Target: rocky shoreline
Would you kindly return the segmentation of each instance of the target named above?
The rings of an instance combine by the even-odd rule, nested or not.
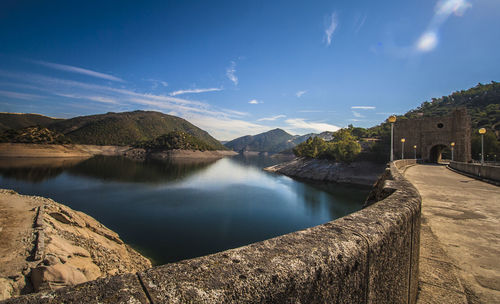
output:
[[[124,156],[138,160],[143,160],[147,158],[162,159],[172,158],[199,159],[215,159],[239,154],[233,151],[225,150],[206,151],[190,150],[149,151],[141,148],[136,148],[129,146],[108,146],[86,145],[77,145],[69,144],[63,145],[41,144],[5,143],[0,143],[0,158],[89,158],[96,155],[117,156]]]
[[[124,243],[116,233],[107,228],[92,217],[46,198],[35,196],[21,195],[12,190],[0,189],[0,264],[0,300],[23,294],[56,289],[114,275],[125,273],[133,273],[147,269],[152,266],[149,260]]]
[[[361,185],[372,186],[383,172],[386,166],[385,164],[381,164],[363,161],[361,162],[355,162],[348,164],[333,162],[328,160],[322,159],[294,158],[293,160],[276,165],[264,168],[265,171],[282,174],[292,177],[319,181],[357,184]]]

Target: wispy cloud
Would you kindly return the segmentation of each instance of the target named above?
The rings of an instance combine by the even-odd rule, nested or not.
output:
[[[149,78],[144,80],[148,81],[152,83],[152,89],[156,89],[161,85],[163,87],[168,87],[168,82],[160,80]]]
[[[358,112],[354,111],[352,111],[352,112],[354,116],[354,117],[359,118],[364,118],[365,116]]]
[[[374,106],[352,106],[351,109],[369,110],[373,110],[377,108]]]
[[[252,104],[261,104],[264,102],[260,101],[256,100],[257,99],[253,99],[251,100],[247,103]]]
[[[364,14],[362,15],[358,15],[355,20],[355,33],[358,33],[363,26],[366,20],[367,16],[368,15]]]
[[[338,20],[336,12],[333,12],[330,18],[328,18],[328,25],[324,32],[325,32],[325,40],[328,47],[330,45],[332,40],[332,36],[336,29],[338,25]]]
[[[67,108],[84,108],[98,113],[102,111],[116,110],[116,104],[123,110],[141,109],[146,110],[154,110],[172,114],[186,119],[197,126],[207,131],[218,139],[231,139],[248,134],[254,134],[267,131],[270,127],[245,121],[239,118],[249,115],[246,113],[230,109],[222,109],[200,101],[190,100],[168,95],[145,93],[130,89],[125,86],[116,87],[109,85],[101,85],[79,81],[51,77],[38,74],[11,72],[0,70],[0,76],[19,84],[19,89],[35,90],[43,94],[36,95],[6,90],[0,90],[0,96],[4,96],[8,99],[24,99],[31,100],[50,99],[54,107],[63,106]],[[102,106],[89,105],[88,102],[99,102]],[[78,102],[68,102],[68,97]]]
[[[30,62],[50,68],[63,71],[81,74],[97,78],[103,79],[120,82],[124,82],[124,80],[120,78],[110,75],[79,67],[61,64],[43,61],[34,60],[30,60]]]
[[[102,103],[115,104],[119,104],[119,102],[115,99],[110,97],[98,96],[86,95],[70,94],[58,93],[54,93],[54,95],[55,95],[68,98],[79,99],[89,100]]]
[[[281,118],[285,118],[287,116],[285,115],[275,115],[277,116],[267,117],[261,118],[256,121],[274,121]]]
[[[340,127],[326,123],[322,122],[311,122],[301,118],[292,118],[285,120],[285,123],[288,124],[288,129],[296,133],[302,133],[302,134],[310,132],[336,131],[340,129]]]
[[[32,100],[42,98],[42,96],[38,95],[23,93],[8,91],[0,90],[0,96],[8,97],[9,98],[27,100]]]
[[[194,89],[178,90],[170,93],[169,95],[171,96],[175,96],[183,94],[203,93],[208,92],[220,91],[223,89],[221,88],[206,88],[204,89]]]
[[[236,75],[236,63],[235,61],[231,61],[231,65],[226,69],[226,76],[232,81],[234,85],[238,85],[238,78]]]
[[[433,17],[427,28],[418,39],[415,44],[415,49],[419,52],[427,52],[431,51],[435,49],[439,42],[439,36],[438,34],[441,26],[452,14],[456,16],[463,16],[466,10],[472,7],[471,3],[466,0],[441,0],[436,3]]]
[[[306,92],[307,94],[307,90],[304,90],[296,92],[296,96],[299,98],[302,97]]]

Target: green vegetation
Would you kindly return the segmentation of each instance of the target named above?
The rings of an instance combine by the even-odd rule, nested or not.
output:
[[[264,133],[259,134],[254,136],[249,136],[251,135],[241,137],[228,142],[224,145],[228,148],[238,152],[251,151],[277,153],[295,146],[296,145],[292,142],[293,136],[281,129],[275,129]]]
[[[0,131],[3,131],[11,129],[19,129],[36,126],[46,127],[52,123],[53,123],[62,119],[57,119],[37,114],[28,114],[6,113],[0,113]]]
[[[29,127],[21,129],[10,129],[3,131],[0,135],[0,142],[23,143],[48,144],[67,144],[72,142],[62,134],[52,131],[46,128],[40,127]]]
[[[341,129],[332,134],[334,138],[330,141],[326,141],[319,137],[311,137],[304,142],[298,145],[294,149],[294,153],[296,156],[313,158],[323,158],[330,159],[335,161],[349,163],[355,160],[358,155],[361,151],[361,147],[354,136],[351,133],[351,129]]]
[[[227,150],[224,146],[205,131],[202,130],[185,120],[181,118],[157,112],[149,111],[133,111],[135,112],[112,113],[77,117],[54,123],[49,126],[50,129],[64,134],[75,143],[84,144],[107,145],[134,145],[138,143],[153,140],[159,136],[175,131],[181,131],[191,135],[205,142],[211,146],[219,150]]]
[[[185,132],[179,131],[175,131],[162,135],[150,141],[146,141],[136,145],[136,147],[143,148],[149,150],[172,150],[176,149],[187,150],[199,150],[203,151],[210,150],[215,150],[219,149],[219,146],[215,146],[211,144],[205,142]]]

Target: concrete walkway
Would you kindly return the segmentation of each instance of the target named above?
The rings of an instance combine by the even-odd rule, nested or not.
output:
[[[443,166],[433,165],[417,165],[407,169],[405,176],[416,186],[422,197],[423,202],[422,211],[421,248],[420,259],[420,303],[500,303],[500,187],[485,183],[453,172]]]

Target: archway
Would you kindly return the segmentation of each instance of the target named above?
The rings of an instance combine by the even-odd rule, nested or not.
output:
[[[451,158],[450,154],[448,150],[449,150],[447,146],[442,144],[438,144],[431,147],[429,154],[429,161],[435,163],[439,163],[444,157],[447,158]]]

